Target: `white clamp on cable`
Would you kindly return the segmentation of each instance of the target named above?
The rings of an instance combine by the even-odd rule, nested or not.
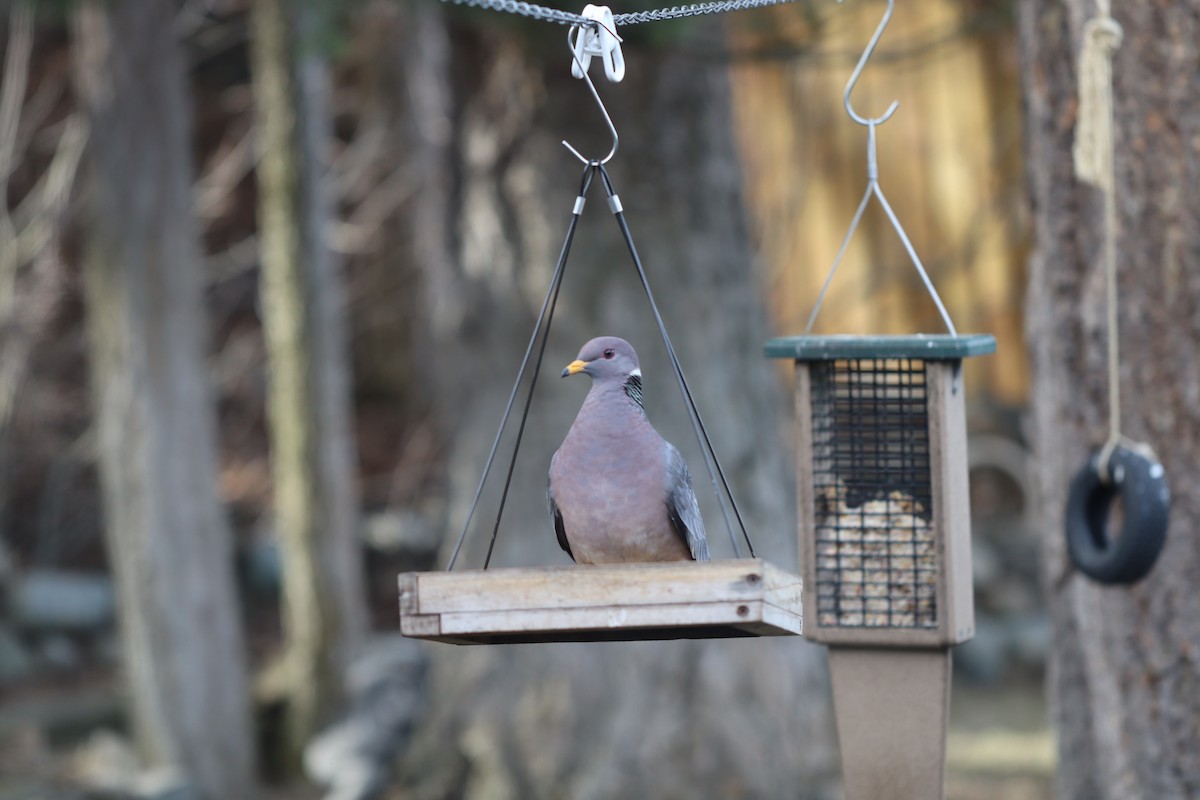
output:
[[[591,56],[599,56],[603,63],[606,76],[612,82],[621,82],[625,73],[625,63],[620,47],[621,39],[617,34],[613,14],[609,7],[588,4],[581,14],[595,24],[582,27],[573,45],[574,57],[572,64],[572,75],[577,78],[582,78],[584,73],[590,66]]]

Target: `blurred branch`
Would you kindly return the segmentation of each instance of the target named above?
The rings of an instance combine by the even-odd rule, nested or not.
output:
[[[27,3],[19,2],[13,5],[10,13],[9,36],[3,81],[0,91],[0,319],[10,315],[15,302],[15,290],[18,271],[45,249],[62,225],[87,140],[87,126],[78,115],[71,115],[61,126],[55,153],[50,164],[33,188],[23,197],[15,210],[9,210],[9,181],[18,164],[22,163],[34,133],[22,134],[22,117],[27,131],[38,130],[62,90],[62,82],[51,82],[39,89],[29,103],[25,103],[33,35],[33,18]]]
[[[0,330],[4,331],[0,348],[0,471],[7,466],[7,434],[34,343],[53,314],[57,292],[53,286],[59,264],[57,248],[51,246],[62,233],[77,173],[88,137],[87,126],[79,115],[73,115],[49,131],[42,127],[61,95],[66,81],[46,80],[27,101],[34,34],[33,15],[28,2],[17,2],[10,7],[7,44],[0,95]],[[10,208],[10,180],[20,165],[27,164],[27,151],[37,135],[48,132],[58,137],[53,157],[32,188],[22,196],[14,209]],[[19,278],[25,272],[30,284],[24,291],[23,302],[17,303]],[[0,479],[0,498],[7,491],[7,482]]]
[[[17,2],[11,7],[9,23],[9,38],[4,68],[3,84],[0,88],[0,180],[6,184],[14,169],[17,161],[17,141],[22,109],[28,85],[28,74],[32,45],[32,16],[27,4],[23,2]]]
[[[33,259],[62,228],[69,208],[78,168],[88,142],[88,126],[82,117],[74,114],[64,122],[55,154],[50,165],[34,187],[22,201],[12,216],[17,228],[16,249],[14,255],[18,260],[18,266]]]
[[[259,260],[259,238],[253,234],[243,238],[221,251],[210,255],[206,260],[206,269],[207,281],[210,286],[233,279],[255,268]]]
[[[383,180],[375,185],[357,206],[346,221],[334,224],[331,245],[336,251],[345,254],[364,253],[373,246],[377,235],[390,215],[417,191],[418,183],[411,171],[402,166],[395,169]]]
[[[232,193],[236,186],[249,175],[254,168],[257,161],[254,144],[258,134],[255,126],[252,123],[236,142],[214,158],[215,163],[197,180],[194,193],[196,214],[203,220],[212,220],[224,214],[223,203]]]
[[[32,15],[26,3],[17,1],[12,7],[9,17],[9,37],[4,68],[3,83],[0,87],[0,316],[7,317],[12,308],[18,261],[16,257],[14,244],[17,237],[17,230],[9,212],[7,197],[9,180],[17,162],[17,141],[22,108],[28,84],[28,71],[32,45]]]

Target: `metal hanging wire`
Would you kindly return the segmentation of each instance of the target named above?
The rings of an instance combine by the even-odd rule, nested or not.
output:
[[[725,501],[727,495],[752,558],[755,552],[728,482],[718,459],[663,321],[623,212],[623,207],[604,166],[615,154],[619,139],[611,118],[589,76],[587,63],[580,60],[579,51],[571,35],[574,31],[578,37],[583,35],[582,27],[573,27],[568,33],[568,42],[576,68],[572,73],[584,80],[599,106],[613,139],[613,144],[609,154],[602,159],[588,161],[565,140],[561,143],[580,160],[591,164],[600,174],[610,208],[626,243],[665,347],[691,421],[736,557],[742,556]]]
[[[496,539],[515,464],[516,458],[544,353],[550,326],[575,232],[585,204],[585,198],[594,174],[594,168],[588,163],[583,173],[580,190],[575,202],[567,232],[546,296],[543,302],[487,458],[471,504],[446,570],[452,570],[461,551],[466,535],[479,503],[484,486],[492,468],[499,444],[510,417],[514,402],[525,376],[532,352],[540,331],[542,340],[529,389],[526,398],[520,425],[507,472],[505,483],[485,562],[485,568],[489,565]]]
[[[805,335],[811,332],[834,276],[860,223],[866,208],[872,196],[876,197],[915,267],[927,291],[933,300],[949,333],[957,337],[957,331],[938,293],[904,229],[882,190],[879,182],[876,141],[876,128],[889,120],[898,108],[900,101],[894,101],[880,117],[865,117],[856,112],[852,104],[851,95],[857,83],[894,13],[894,0],[888,0],[886,12],[868,43],[846,85],[843,97],[845,110],[852,120],[868,128],[867,186],[808,319],[805,329]]]
[[[604,166],[597,164],[610,207],[625,241],[642,286],[650,305],[686,406],[692,426],[703,455],[708,473],[736,556],[741,557],[740,547],[737,541],[721,489],[728,495],[729,501],[751,556],[755,557],[755,551],[725,474],[713,447],[656,303],[645,271],[623,212],[623,207]]]
[[[634,12],[615,15],[614,19],[617,25],[629,25],[707,15],[778,5],[798,1],[794,0],[716,0],[712,2],[700,3],[654,10]],[[587,25],[591,22],[582,15],[517,0],[443,0],[443,2],[504,12],[559,24],[574,25]]]

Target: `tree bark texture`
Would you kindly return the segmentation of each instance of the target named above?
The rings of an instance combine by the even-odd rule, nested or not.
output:
[[[179,768],[205,798],[253,797],[254,739],[251,732],[244,650],[239,628],[230,534],[217,495],[216,420],[205,364],[205,327],[198,232],[192,218],[191,120],[183,57],[174,31],[175,3],[143,0],[118,0],[84,6],[77,16],[77,83],[92,133],[87,188],[86,299],[108,551],[118,587],[122,652],[136,737],[147,765]]]
[[[799,639],[471,648],[432,647],[432,709],[402,774],[417,797],[521,798],[826,797],[835,778],[836,763],[823,653]],[[583,167],[559,143],[564,137],[586,154],[604,155],[611,144],[599,111],[583,83],[572,78],[564,32],[541,25],[511,29],[496,17],[420,6],[403,21],[410,124],[403,141],[418,181],[409,267],[420,272],[425,336],[419,360],[447,437],[451,509],[446,522],[447,556],[461,525],[566,232]],[[761,352],[769,330],[748,237],[731,126],[727,70],[721,63],[664,55],[644,41],[625,45],[629,74],[622,85],[609,84],[596,64],[592,72],[622,139],[610,171],[676,349],[759,552],[786,568],[795,569],[795,513],[786,392]],[[641,356],[650,419],[689,461],[716,558],[732,557],[732,549],[650,311],[597,178],[576,235],[502,526],[494,566],[569,563],[555,542],[544,500],[548,465],[589,387],[556,376],[588,338],[609,333],[628,338]],[[518,404],[458,567],[481,567],[520,410]],[[688,30],[712,45],[715,26],[701,25]]]
[[[283,612],[288,661],[287,736],[293,757],[339,707],[343,692],[343,670],[365,635],[367,617],[359,542],[344,303],[337,261],[327,242],[331,213],[326,161],[331,140],[326,64],[320,56],[320,35],[314,26],[316,5],[298,0],[264,0],[252,6],[252,49],[260,155],[258,170],[262,308],[270,377],[268,400],[277,528],[283,553]]]
[[[1200,797],[1200,595],[1196,590],[1200,551],[1194,534],[1200,524],[1200,497],[1194,487],[1200,442],[1200,105],[1200,1],[1112,4],[1125,36],[1113,62],[1114,79],[1122,411],[1124,434],[1152,445],[1165,467],[1172,492],[1171,522],[1162,558],[1142,583],[1129,588],[1101,588],[1070,568],[1061,521],[1070,478],[1107,434],[1105,293],[1101,192],[1074,180],[1071,153],[1077,104],[1076,67],[1083,25],[1096,11],[1086,0],[1024,0],[1018,5],[1026,100],[1029,179],[1036,224],[1036,246],[1030,268],[1026,325],[1033,370],[1032,417],[1033,467],[1044,540],[1043,575],[1054,631],[1048,682],[1060,756],[1059,796],[1073,800]]]

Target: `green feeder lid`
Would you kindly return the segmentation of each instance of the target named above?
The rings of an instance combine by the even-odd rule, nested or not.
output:
[[[896,336],[866,335],[793,336],[769,339],[765,346],[765,355],[770,358],[781,358],[806,361],[877,358],[903,358],[927,360],[958,360],[967,357],[994,353],[996,346],[995,337],[987,334],[969,334],[953,336],[946,334],[918,334]]]

